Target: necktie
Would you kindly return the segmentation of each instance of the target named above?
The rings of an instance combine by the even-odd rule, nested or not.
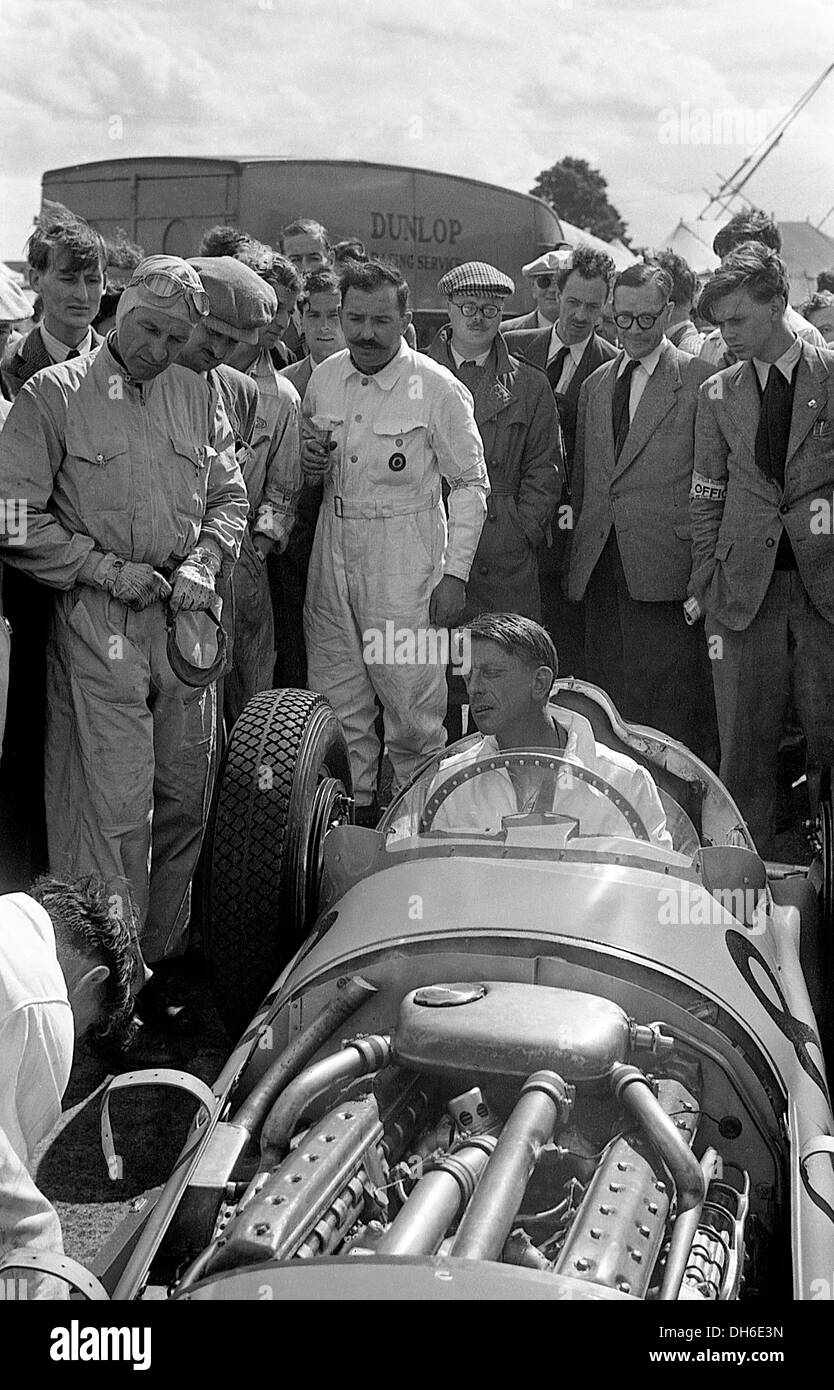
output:
[[[474,395],[477,384],[482,370],[474,360],[466,360],[461,363],[457,370],[458,377]]]
[[[764,389],[761,393],[761,407],[755,442],[755,462],[762,472],[782,489],[784,485],[785,465],[790,434],[795,370],[790,383],[775,365],[771,365]]]
[[[77,348],[71,348],[67,354],[66,358],[63,360],[68,360],[79,357],[80,354]]]
[[[566,346],[562,346],[555,355],[550,362],[547,363],[546,372],[554,393],[558,388],[566,358],[570,355],[570,349]]]
[[[627,363],[625,368],[616,381],[612,405],[612,421],[615,444],[615,459],[618,459],[629,431],[630,425],[629,407],[631,378],[639,363],[637,359],[631,358]]]

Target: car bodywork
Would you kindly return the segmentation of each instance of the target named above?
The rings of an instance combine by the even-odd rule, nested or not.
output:
[[[602,692],[573,681],[558,683],[552,699],[591,717],[595,733],[653,766],[669,812],[677,782],[696,794],[697,847],[688,842],[687,814],[675,834],[685,850],[665,851],[635,837],[547,844],[548,826],[525,825],[496,837],[421,833],[396,840],[391,831],[414,789],[405,789],[373,831],[335,822],[324,837],[313,926],[253,1017],[201,1107],[174,1173],[102,1253],[95,1270],[108,1295],[195,1301],[247,1298],[544,1299],[698,1301],[814,1297],[834,1267],[834,1139],[821,1040],[808,983],[820,1014],[826,998],[818,983],[828,925],[820,911],[819,870],[761,864],[735,805],[715,775],[682,747],[654,731],[625,725]],[[105,1137],[111,1172],[120,1172],[108,1120]]]

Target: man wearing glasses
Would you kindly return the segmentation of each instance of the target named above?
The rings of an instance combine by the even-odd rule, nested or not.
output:
[[[239,552],[248,514],[247,493],[235,458],[232,431],[216,391],[203,376],[174,364],[210,304],[196,269],[175,256],[151,256],[138,266],[120,299],[115,327],[97,353],[48,367],[22,387],[0,437],[0,501],[7,524],[0,536],[3,559],[57,591],[47,653],[46,805],[49,860],[52,873],[95,873],[111,884],[129,881],[142,922],[140,941],[150,963],[177,952],[187,925],[191,879],[201,844],[209,772],[214,750],[214,688],[188,686],[175,674],[167,658],[167,617],[178,609],[217,610],[215,578],[229,572]],[[7,520],[22,509],[24,524],[13,534]]]
[[[560,293],[558,282],[559,273],[571,261],[571,248],[568,243],[562,243],[555,249],[547,252],[521,268],[537,307],[530,313],[506,320],[502,325],[502,332],[513,330],[539,330],[552,328],[559,315]]]
[[[672,278],[661,267],[639,263],[620,273],[615,282],[612,308],[624,350],[590,376],[580,391],[573,479],[574,534],[569,573],[568,598],[586,603],[586,666],[588,678],[608,691],[625,720],[655,727],[684,742],[696,754],[714,765],[717,755],[717,736],[711,678],[702,629],[689,625],[683,603],[693,594],[690,579],[692,563],[689,497],[694,455],[694,420],[698,388],[711,374],[710,366],[674,347],[664,335],[672,310]]]

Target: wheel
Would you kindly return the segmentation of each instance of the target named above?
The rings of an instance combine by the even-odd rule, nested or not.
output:
[[[305,690],[289,689],[265,691],[250,700],[231,732],[218,775],[206,837],[204,893],[204,936],[208,973],[218,1012],[232,1035],[239,1036],[277,976],[302,943],[316,917],[322,841],[331,824],[349,822],[352,790],[348,751],[340,723],[323,696]]]

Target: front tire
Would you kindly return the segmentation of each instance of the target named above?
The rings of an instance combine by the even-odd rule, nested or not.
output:
[[[314,812],[317,786],[335,781],[342,790],[342,819],[347,820],[352,787],[348,751],[341,725],[324,697],[306,690],[285,689],[262,692],[249,701],[231,732],[218,775],[206,838],[204,936],[209,978],[217,1009],[226,1027],[235,1035],[247,1024],[271,985],[306,937],[316,917],[315,885],[311,885],[310,842],[317,834]]]

